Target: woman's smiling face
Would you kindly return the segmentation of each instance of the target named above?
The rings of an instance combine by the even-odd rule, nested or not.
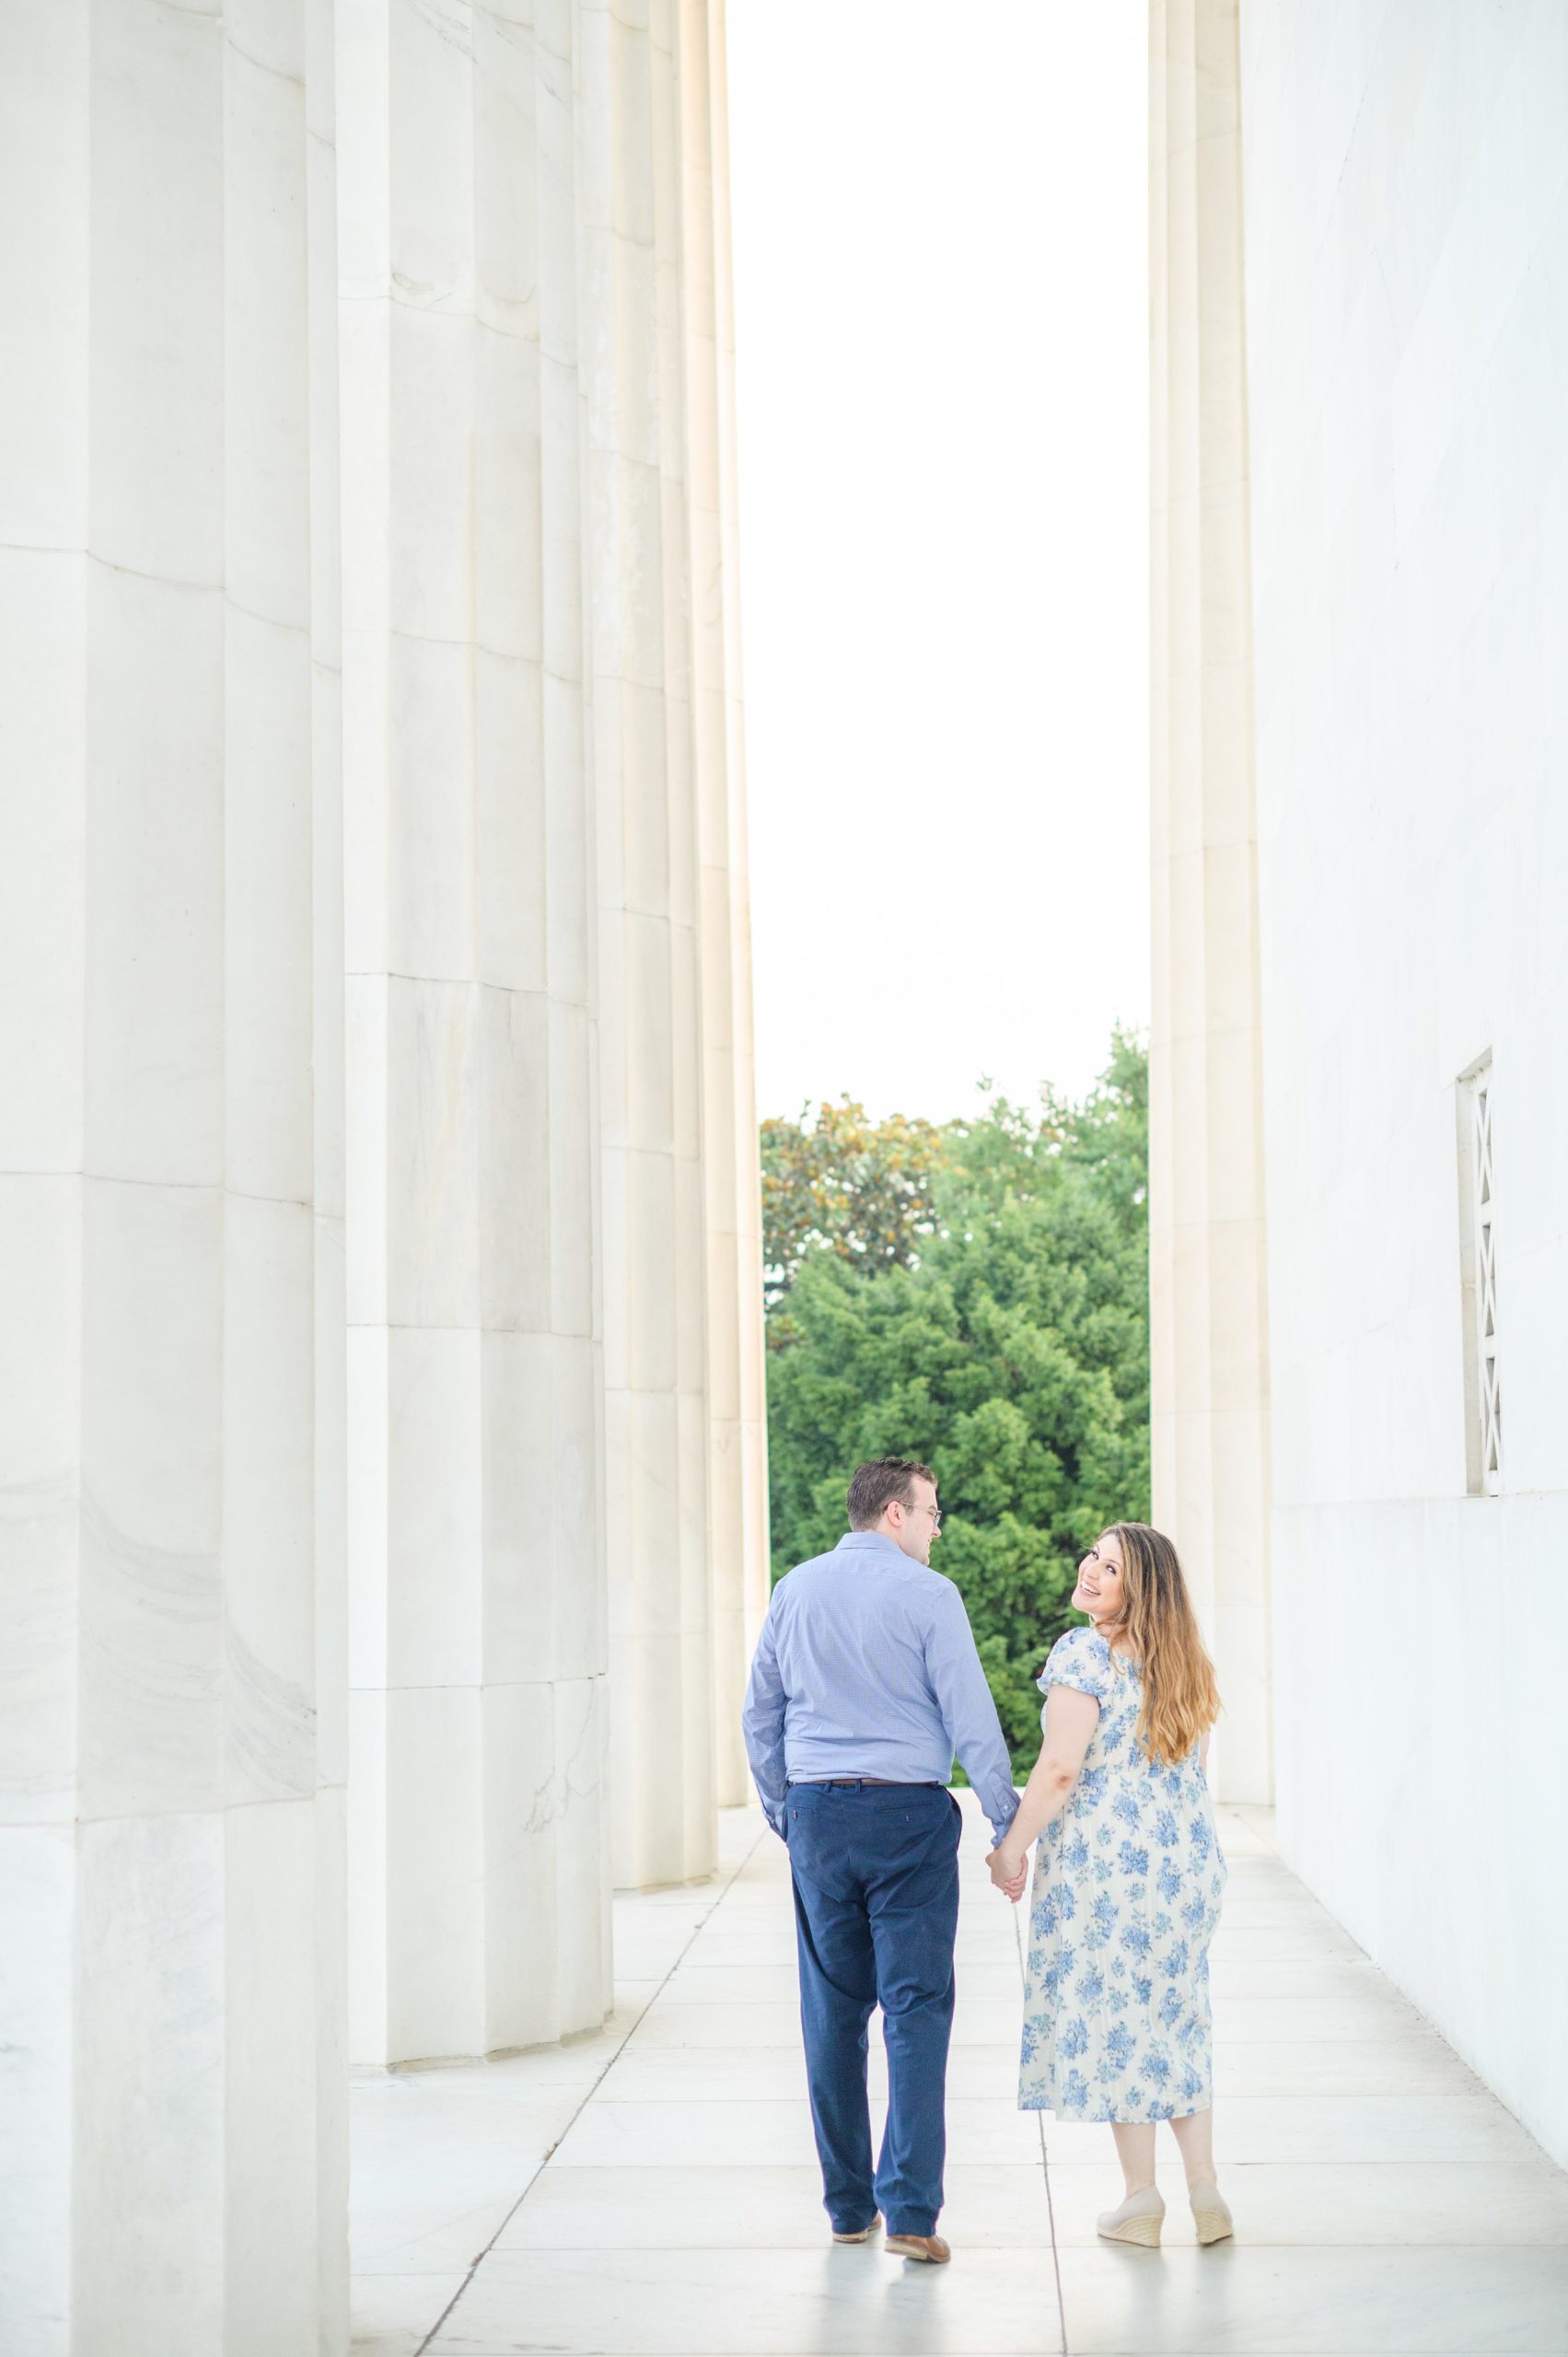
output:
[[[1098,1623],[1121,1618],[1124,1597],[1123,1568],[1119,1542],[1109,1534],[1103,1534],[1098,1542],[1088,1550],[1079,1564],[1077,1583],[1071,1600],[1073,1608],[1088,1614]]]

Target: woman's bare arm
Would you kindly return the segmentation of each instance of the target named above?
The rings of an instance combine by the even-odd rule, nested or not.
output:
[[[1004,1841],[990,1855],[992,1876],[998,1887],[1006,1887],[1018,1880],[1026,1852],[1042,1829],[1058,1817],[1065,1806],[1098,1724],[1100,1707],[1095,1697],[1065,1685],[1051,1685],[1048,1693],[1044,1735],[1040,1753],[1026,1786],[1016,1815]]]

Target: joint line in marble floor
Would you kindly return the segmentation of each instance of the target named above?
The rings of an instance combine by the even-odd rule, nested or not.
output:
[[[1063,2357],[1067,2357],[1068,2349],[1064,2293],[1062,2279],[1061,2260],[1055,2224],[1050,2162],[1045,2135],[1044,2113],[1036,2115],[1041,2154],[1041,2166],[1045,2190],[1048,2228],[1051,2239],[1052,2271],[1058,2306],[1060,2340]]]
[[[483,2247],[474,2256],[459,2285],[416,2350],[413,2357],[426,2357],[473,2281],[478,2270],[513,2221],[580,2115],[596,2096],[606,2075],[619,2062],[656,1999],[680,1967],[696,1938],[713,1916],[768,1835],[765,1826],[726,1879],[715,1887],[712,1902],[640,2011],[635,2021],[587,2089],[561,2133],[542,2155],[531,2175]]]
[[[1045,2113],[1035,2113],[1040,2144],[1041,2173],[1045,2194],[1048,2231],[1050,2235],[1052,2272],[1058,2307],[1060,2342],[1063,2357],[1067,2357],[1067,2332],[1060,2254],[1056,2231],[1049,2153],[1045,2134]],[[1020,1997],[1027,1987],[1027,1925],[1028,1895],[1014,1911],[1016,1945],[1020,1976]]]

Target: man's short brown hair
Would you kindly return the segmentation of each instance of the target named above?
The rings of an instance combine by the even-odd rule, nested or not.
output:
[[[920,1478],[935,1485],[935,1477],[929,1466],[922,1462],[901,1457],[886,1457],[861,1464],[848,1487],[846,1502],[849,1523],[854,1529],[874,1529],[888,1504],[895,1500],[908,1506],[912,1502],[913,1482]]]

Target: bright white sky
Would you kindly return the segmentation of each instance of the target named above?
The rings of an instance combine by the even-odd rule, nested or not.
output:
[[[1146,10],[1144,0],[728,0],[727,24],[739,382],[741,539],[760,1111],[779,1114],[847,1089],[873,1109],[944,1118],[970,1108],[981,1074],[1028,1098],[1043,1078],[1079,1094],[1103,1063],[1112,1020],[1148,1021]]]

